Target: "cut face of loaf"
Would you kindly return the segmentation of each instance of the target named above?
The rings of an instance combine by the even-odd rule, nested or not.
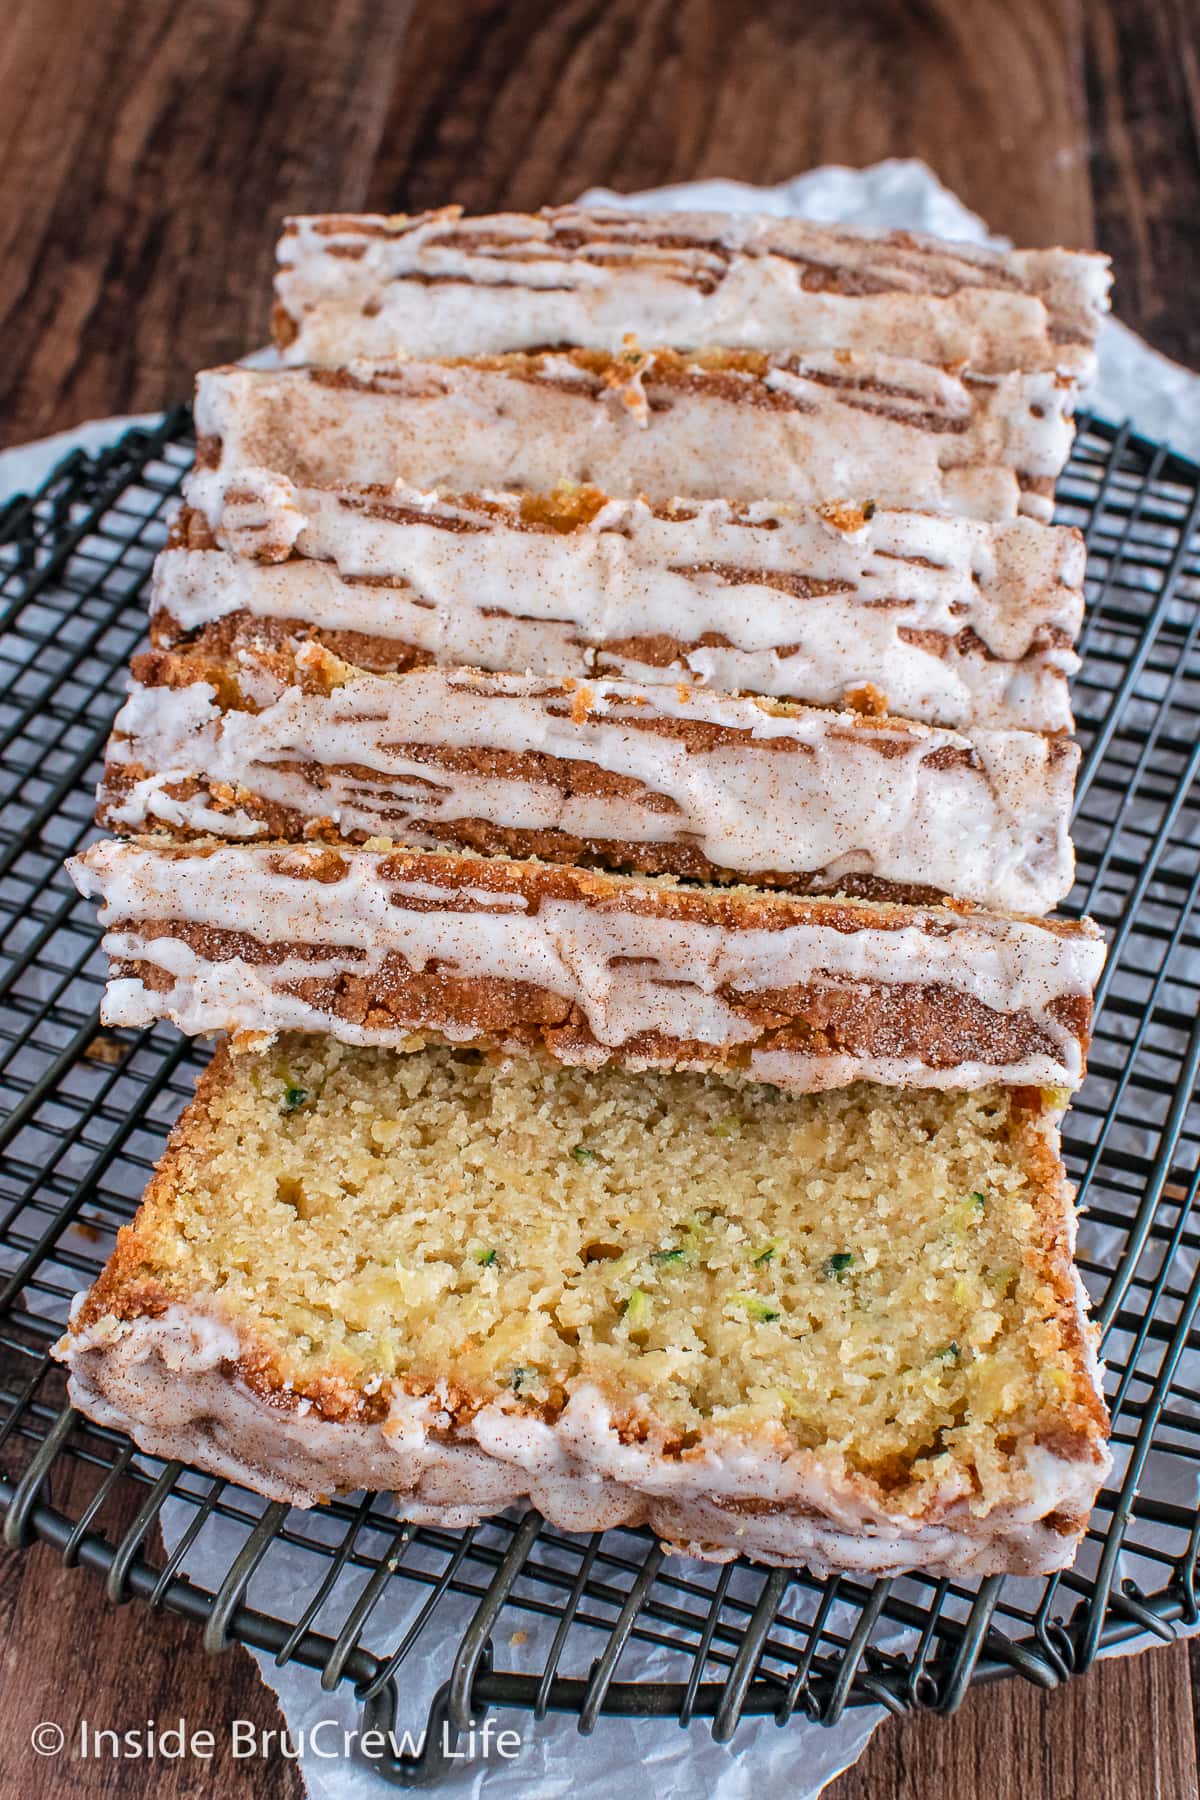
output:
[[[294,652],[250,645],[229,659],[160,651],[134,659],[134,686],[113,728],[97,820],[125,834],[157,829],[235,839],[378,838],[709,880],[747,879],[800,892],[841,892],[882,899],[934,900],[948,894],[996,909],[1046,914],[1072,887],[1073,861],[1068,830],[1077,745],[1025,732],[958,732],[672,686],[426,669],[388,677],[354,668],[310,642]]]
[[[345,1042],[404,1046],[416,1032],[501,1048],[540,1048],[567,1064],[730,1069],[801,1092],[859,1081],[966,1088],[1001,1082],[1073,1088],[1082,1078],[1094,987],[1105,953],[1100,932],[1088,921],[1018,919],[952,907],[922,908],[800,897],[747,888],[694,887],[534,862],[396,849],[194,844],[179,847],[145,840],[100,843],[67,865],[82,894],[99,899],[112,971],[103,1008],[108,1024],[141,1026],[165,1017],[190,1034],[223,1030],[250,1036],[294,1029],[331,1033]]]
[[[154,641],[165,648],[196,632],[226,642],[241,629],[314,632],[348,659],[384,672],[427,662],[707,686],[836,706],[874,696],[894,714],[933,723],[1062,731],[1072,726],[1066,679],[1079,667],[1072,645],[1083,616],[1084,547],[1078,532],[1016,520],[1003,525],[844,503],[803,508],[695,499],[660,508],[586,488],[539,494],[454,497],[408,488],[316,487],[223,458],[220,469],[197,471],[186,484],[193,504],[155,568],[152,592]]]
[[[206,475],[255,465],[304,483],[396,483],[460,493],[496,489],[548,490],[563,479],[593,484],[618,497],[670,502],[683,491],[698,499],[816,503],[853,494],[886,506],[914,507],[998,521],[1022,512],[1049,521],[1056,477],[1066,461],[1073,435],[1074,384],[1052,371],[977,377],[888,356],[831,352],[768,357],[731,352],[630,351],[616,357],[578,350],[539,355],[262,371],[226,367],[200,374],[196,388],[197,470],[188,492],[191,503],[208,512]]]
[[[890,1574],[914,1567],[945,1576],[1043,1572],[1069,1564],[1107,1466],[1104,1408],[1072,1254],[1073,1220],[1052,1105],[1031,1090],[944,1094],[858,1089],[801,1098],[715,1076],[568,1072],[529,1058],[506,1064],[440,1048],[403,1056],[294,1037],[259,1055],[218,1054],[178,1127],[138,1215],[55,1353],[69,1366],[72,1403],[157,1456],[182,1459],[296,1505],[360,1487],[395,1492],[401,1517],[456,1528],[526,1500],[563,1530],[645,1524],[687,1554]]]
[[[561,209],[470,218],[452,207],[416,216],[322,215],[287,219],[277,254],[275,337],[289,363],[341,364],[357,358],[483,354],[567,344],[616,351],[626,334],[675,347],[722,345],[768,353],[841,349],[909,356],[938,364],[964,363],[983,373],[1052,368],[1089,376],[1096,332],[1108,302],[1108,259],[1064,250],[1002,252],[901,232],[874,234],[799,220],[742,215]]]

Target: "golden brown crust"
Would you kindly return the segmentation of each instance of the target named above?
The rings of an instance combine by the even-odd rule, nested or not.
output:
[[[208,1065],[198,1075],[194,1097],[174,1123],[133,1221],[120,1227],[113,1253],[72,1320],[73,1330],[80,1330],[107,1313],[119,1319],[159,1315],[172,1298],[160,1284],[147,1280],[143,1234],[158,1205],[166,1203],[177,1188],[190,1156],[203,1154],[203,1147],[213,1128],[212,1107],[228,1074],[230,1052],[227,1041],[221,1039]]]
[[[289,347],[299,335],[299,327],[295,319],[281,303],[277,301],[272,305],[271,326],[272,339],[281,350]]]
[[[376,674],[403,673],[413,668],[433,666],[434,654],[404,640],[377,634],[320,627],[299,618],[262,617],[236,610],[192,633],[185,631],[169,613],[160,610],[151,615],[150,640],[155,649],[167,651],[192,644],[202,656],[216,662],[231,658],[243,642],[279,650],[314,641],[343,660]]]

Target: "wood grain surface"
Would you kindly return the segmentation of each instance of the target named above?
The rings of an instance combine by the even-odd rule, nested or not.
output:
[[[187,395],[195,367],[236,355],[266,336],[274,229],[283,211],[366,205],[400,211],[457,199],[471,209],[569,200],[590,184],[630,189],[709,174],[774,182],[818,163],[920,155],[996,228],[1027,244],[1096,242],[1116,257],[1118,311],[1166,352],[1200,364],[1197,228],[1200,211],[1200,11],[1193,0],[570,0],[187,0],[6,0],[0,43],[0,153],[6,173],[0,234],[0,443],[13,443],[105,413],[156,409]],[[0,1562],[0,1799],[300,1795],[292,1765],[40,1763],[25,1746],[38,1719],[126,1724],[181,1713],[201,1726],[237,1716],[278,1724],[276,1706],[245,1651],[206,1658],[192,1626],[133,1605],[109,1608],[95,1579],[41,1549]],[[1048,1696],[1016,1682],[973,1693],[955,1718],[887,1722],[860,1763],[829,1790],[836,1800],[1188,1800],[1197,1793],[1197,1753],[1187,1646],[1108,1664]]]

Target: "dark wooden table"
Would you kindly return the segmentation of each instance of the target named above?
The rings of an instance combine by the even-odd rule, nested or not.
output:
[[[266,336],[273,237],[283,211],[327,208],[409,210],[456,199],[472,210],[569,200],[591,183],[629,189],[709,174],[775,182],[818,163],[920,155],[996,228],[1027,244],[1099,244],[1116,258],[1116,309],[1165,352],[1200,365],[1200,13],[1195,0],[718,0],[426,0],[5,0],[0,46],[0,163],[6,174],[0,230],[0,444],[15,443],[98,415],[159,408],[187,394],[195,367],[237,355]],[[64,1572],[46,1549],[0,1564],[0,1800],[34,1797],[299,1795],[291,1765],[39,1763],[24,1747],[38,1719],[122,1724],[183,1713],[199,1726],[240,1716],[275,1725],[278,1711],[244,1651],[206,1660],[192,1628],[133,1606],[113,1612],[91,1575]],[[1013,1683],[973,1694],[955,1719],[887,1723],[860,1764],[830,1791],[839,1800],[1143,1800],[1197,1795],[1197,1754],[1187,1646],[1106,1665],[1054,1695]]]

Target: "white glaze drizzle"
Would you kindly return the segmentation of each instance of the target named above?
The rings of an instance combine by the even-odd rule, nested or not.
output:
[[[1074,876],[1068,824],[1077,749],[1025,732],[959,733],[899,724],[865,726],[851,714],[770,710],[761,703],[688,688],[609,682],[563,686],[538,677],[430,669],[389,677],[355,671],[331,691],[306,694],[245,653],[235,673],[258,711],[221,710],[212,686],[132,688],[109,743],[109,770],[133,763],[149,772],[108,808],[108,823],[132,832],[164,824],[230,838],[268,835],[244,808],[215,808],[206,789],[179,799],[167,791],[183,781],[218,782],[350,832],[436,846],[438,834],[422,827],[478,819],[503,827],[647,845],[685,844],[722,870],[817,876],[834,884],[855,873],[934,889],[998,909],[1046,913],[1069,891]],[[478,768],[447,768],[408,748],[539,753],[569,767],[584,764],[637,785],[631,793],[582,793],[531,770],[524,780]],[[648,725],[715,727],[734,736],[702,749]],[[297,653],[299,668],[328,660],[310,645]]]
[[[644,500],[608,501],[590,522],[567,532],[520,529],[520,497],[500,493],[472,502],[400,485],[385,496],[296,484],[268,469],[236,466],[191,475],[188,494],[237,563],[216,552],[166,551],[156,564],[151,605],[189,632],[237,610],[395,639],[441,662],[559,674],[607,673],[655,682],[689,678],[729,692],[747,691],[834,706],[868,681],[887,693],[892,712],[935,723],[1068,729],[1071,721],[1066,682],[1079,663],[1069,645],[1081,623],[1084,552],[1078,533],[1017,520],[998,526],[925,513],[778,507],[765,502],[679,501],[680,515],[656,515]],[[678,658],[657,669],[629,640],[666,636],[681,643]],[[239,559],[294,552],[292,561],[271,567]]]
[[[106,951],[115,962],[144,961],[172,979],[161,992],[128,975],[110,980],[104,1009],[109,1024],[143,1024],[167,1016],[185,1032],[324,1030],[353,1043],[402,1042],[417,1021],[368,1029],[286,991],[287,984],[347,974],[370,978],[392,954],[418,972],[432,964],[458,978],[534,984],[580,1010],[596,1043],[583,1054],[600,1063],[647,1031],[711,1047],[718,1053],[755,1042],[762,1028],[725,996],[749,997],[807,984],[935,985],[1036,1023],[1050,1047],[997,1066],[979,1062],[932,1070],[918,1053],[843,1057],[756,1050],[749,1071],[782,1087],[806,1089],[854,1080],[963,1086],[994,1080],[1072,1087],[1083,1077],[1083,1046],[1056,1014],[1054,1003],[1090,994],[1104,961],[1103,937],[1087,920],[1064,934],[1035,921],[953,911],[757,896],[781,923],[775,929],[719,922],[730,893],[699,888],[713,922],[671,909],[668,885],[560,870],[556,897],[543,892],[543,866],[454,856],[439,859],[453,885],[423,879],[430,860],[416,853],[412,879],[403,874],[406,856],[366,849],[345,852],[337,880],[314,879],[323,853],[245,845],[174,851],[132,842],[103,842],[67,865],[82,894],[100,899]],[[325,954],[270,963],[209,959],[177,936],[144,934],[139,921],[177,921],[249,935],[263,944],[328,946]],[[420,1026],[466,1041],[474,1032],[426,1011]],[[500,894],[471,881],[474,873],[503,868],[512,881]]]
[[[819,351],[774,361],[763,376],[695,367],[684,387],[656,379],[653,356],[622,385],[606,385],[564,354],[517,366],[428,362],[357,364],[328,378],[320,371],[215,369],[197,377],[197,433],[222,441],[221,467],[258,465],[307,482],[396,483],[466,492],[502,487],[547,490],[563,479],[595,483],[618,497],[666,500],[685,489],[697,498],[759,499],[766,495],[800,504],[853,493],[887,506],[920,507],[998,521],[1022,512],[1049,521],[1052,500],[1019,487],[1017,475],[1053,479],[1065,463],[1073,435],[1074,384],[1050,370],[969,379],[903,358]],[[189,492],[202,510],[208,469],[199,469]]]
[[[290,362],[339,364],[355,358],[487,353],[565,343],[615,350],[631,330],[644,341],[681,347],[714,344],[769,352],[839,348],[902,354],[941,364],[963,361],[985,372],[1059,367],[1086,376],[1093,367],[1092,339],[1107,304],[1108,268],[1103,257],[1059,251],[1001,253],[905,233],[877,236],[802,220],[714,214],[636,214],[563,209],[527,217],[515,213],[464,219],[452,208],[413,218],[321,216],[290,219],[279,246],[277,297],[299,330],[283,352]],[[841,271],[866,291],[842,293],[822,289],[820,281]]]

